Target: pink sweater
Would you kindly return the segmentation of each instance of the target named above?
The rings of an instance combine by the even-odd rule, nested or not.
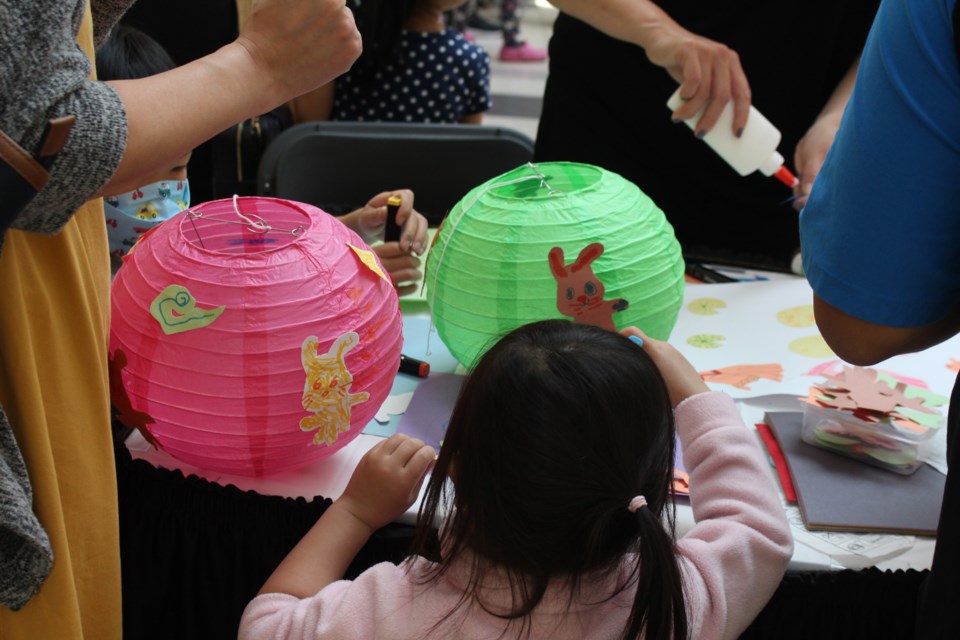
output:
[[[678,543],[691,639],[737,638],[770,598],[782,577],[792,552],[792,538],[771,474],[753,434],[744,425],[732,400],[725,393],[711,392],[690,397],[675,409],[686,470],[690,473],[691,503],[697,524]],[[421,558],[411,560],[412,566],[383,563],[369,569],[353,581],[337,581],[312,597],[302,600],[286,594],[263,594],[247,605],[240,627],[240,640],[275,638],[320,639],[403,639],[438,638],[491,639],[503,637],[504,621],[476,607],[465,606],[428,636],[430,629],[457,604],[467,575],[455,565],[438,582],[419,586],[413,578],[429,562]],[[552,589],[532,616],[531,639],[571,640],[619,638],[624,627],[633,596],[629,589],[612,600],[601,601],[610,590],[610,584],[594,584],[596,590],[582,595],[570,606],[564,589]],[[486,605],[509,607],[509,590],[492,584],[481,594]]]

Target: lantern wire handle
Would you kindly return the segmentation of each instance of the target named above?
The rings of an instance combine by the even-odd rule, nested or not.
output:
[[[475,194],[468,204],[462,207],[459,215],[453,223],[449,234],[443,243],[434,273],[429,304],[431,311],[430,323],[426,340],[426,355],[432,355],[430,344],[430,339],[434,326],[432,310],[433,310],[437,288],[437,280],[444,258],[447,247],[456,231],[459,224],[467,213],[483,195],[492,189],[500,187],[532,180],[540,180],[545,185],[543,174],[536,170],[532,163],[528,163],[537,175],[521,177],[506,181],[490,184]]]
[[[248,213],[246,214],[241,212],[238,205],[239,196],[234,193],[233,200],[233,208],[235,213],[241,220],[233,220],[204,216],[203,211],[188,210],[188,218],[193,219],[201,218],[206,220],[241,225],[247,228],[251,233],[264,234],[273,231],[288,233],[296,237],[300,235],[304,232],[304,228],[301,224],[292,229],[281,229],[271,226],[262,218],[256,214]],[[198,230],[194,223],[194,228],[202,247],[203,243]]]
[[[549,195],[559,195],[563,193],[551,187],[547,181],[547,177],[541,172],[536,164],[532,162],[528,162],[527,165],[540,179],[540,186],[547,189]]]

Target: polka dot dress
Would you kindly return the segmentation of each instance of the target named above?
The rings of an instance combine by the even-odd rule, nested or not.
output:
[[[455,30],[439,33],[403,32],[396,61],[388,64],[361,83],[348,72],[337,79],[332,115],[333,120],[360,121],[458,123],[464,116],[485,111],[491,107],[489,55],[484,49],[468,41]]]

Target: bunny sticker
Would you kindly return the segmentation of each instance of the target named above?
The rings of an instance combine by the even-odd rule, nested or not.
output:
[[[564,315],[572,317],[574,322],[594,325],[616,332],[616,327],[612,317],[612,313],[627,309],[629,305],[626,299],[604,300],[605,287],[595,274],[590,264],[604,252],[602,243],[594,242],[585,247],[571,265],[565,265],[563,249],[554,246],[549,253],[549,265],[558,285],[557,296],[557,308]]]
[[[301,431],[315,431],[312,445],[334,445],[340,433],[350,429],[351,406],[369,400],[369,393],[363,392],[355,394],[349,391],[354,379],[344,361],[345,353],[360,343],[356,332],[348,332],[337,338],[325,354],[318,354],[319,341],[314,335],[306,338],[302,346],[302,362],[306,375],[302,403],[304,409],[313,414],[300,420]]]

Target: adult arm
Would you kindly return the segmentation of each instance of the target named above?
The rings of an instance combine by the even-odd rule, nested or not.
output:
[[[905,353],[918,352],[947,340],[960,331],[960,304],[941,320],[918,327],[892,327],[863,320],[840,310],[814,295],[814,311],[817,325],[823,337],[838,357],[851,364],[865,366],[874,364],[891,357]]]
[[[294,122],[299,123],[318,120],[323,121],[330,120],[335,93],[335,82],[331,81],[316,89],[296,98],[290,103],[290,107]]]
[[[238,39],[210,55],[162,74],[143,79],[110,82],[125,105],[129,131],[127,148],[115,174],[99,193],[117,193],[132,188],[140,177],[184,155],[197,145],[237,122],[264,112],[328,82],[346,70],[360,54],[360,38],[349,10],[341,0],[262,0],[255,3]]]
[[[907,0],[892,0],[881,5],[860,61],[856,82],[840,128],[800,218],[804,268],[815,295],[814,306],[817,323],[826,341],[839,356],[854,364],[872,364],[898,354],[921,350],[947,339],[960,329],[960,310],[957,306],[960,268],[955,245],[960,233],[960,184],[955,177],[960,174],[960,122],[954,116],[960,104],[960,76],[957,72],[954,39],[946,3],[912,3]]]
[[[557,8],[614,38],[641,46],[652,63],[665,69],[680,85],[680,95],[686,102],[671,115],[676,120],[686,120],[705,108],[696,128],[697,134],[708,131],[713,127],[727,103],[732,99],[734,106],[733,131],[736,135],[746,125],[751,99],[751,91],[737,53],[721,43],[699,36],[684,29],[656,4],[648,0],[550,0]]]
[[[84,3],[61,0],[39,0],[14,4],[0,25],[0,88],[0,129],[30,152],[38,148],[48,119],[68,115],[76,116],[76,124],[52,168],[50,181],[14,222],[15,228],[54,233],[84,201],[95,195],[132,189],[140,177],[166,166],[212,136],[236,122],[265,111],[326,82],[345,70],[360,53],[360,40],[350,12],[339,0],[261,0],[237,41],[200,60],[155,77],[107,84],[90,80],[91,64],[75,42]]]
[[[860,60],[859,55],[834,90],[817,118],[796,146],[794,157],[794,165],[800,181],[794,192],[799,196],[794,202],[794,207],[798,210],[802,209],[813,186],[814,181],[822,166],[827,153],[838,131],[844,110],[852,93]]]

